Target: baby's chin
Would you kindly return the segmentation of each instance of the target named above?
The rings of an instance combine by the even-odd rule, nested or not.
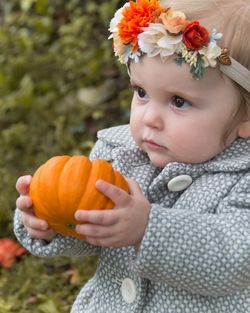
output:
[[[174,162],[174,161],[167,158],[165,158],[154,156],[150,156],[148,153],[148,156],[151,162],[154,166],[159,168],[163,168],[168,164]]]

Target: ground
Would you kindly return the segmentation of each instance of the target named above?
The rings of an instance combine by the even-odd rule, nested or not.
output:
[[[0,269],[0,312],[3,313],[69,313],[72,304],[81,287],[91,277],[95,270],[96,266],[96,257],[59,258],[42,259],[31,255],[27,253],[17,260],[10,269]]]

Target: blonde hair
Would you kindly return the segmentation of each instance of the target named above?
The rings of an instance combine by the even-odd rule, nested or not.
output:
[[[223,48],[228,48],[230,51],[230,56],[240,63],[250,71],[250,4],[249,0],[161,0],[161,4],[166,7],[172,7],[176,10],[184,12],[189,20],[199,20],[210,32],[214,29],[223,34],[223,37],[220,41],[219,45]],[[242,119],[250,119],[250,93],[238,85],[242,96],[241,104],[239,108],[232,118],[229,127],[231,131]],[[226,133],[229,134],[229,128]]]

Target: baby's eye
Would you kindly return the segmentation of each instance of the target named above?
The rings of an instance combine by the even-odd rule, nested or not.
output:
[[[171,104],[178,108],[183,109],[185,109],[191,106],[191,104],[183,98],[178,96],[174,96],[173,98],[172,96],[171,103]]]
[[[134,89],[140,99],[147,99],[148,97],[147,93],[146,92],[143,88],[139,87],[134,87]]]

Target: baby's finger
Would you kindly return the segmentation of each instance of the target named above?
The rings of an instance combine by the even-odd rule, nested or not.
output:
[[[49,229],[46,221],[42,220],[31,214],[26,213],[22,213],[21,215],[22,221],[25,227],[28,228],[38,231],[44,231]]]
[[[77,210],[75,214],[75,218],[80,221],[100,225],[110,226],[115,224],[118,220],[119,219],[119,215],[117,211],[111,210]]]
[[[87,242],[91,244],[91,245],[105,247],[110,247],[114,248],[116,247],[120,247],[124,246],[119,242],[121,241],[116,239],[112,236],[104,238],[92,236],[85,236]]]
[[[114,227],[96,225],[92,224],[83,224],[81,225],[77,225],[76,228],[77,233],[81,234],[87,237],[104,238],[108,238],[114,235]]]
[[[32,207],[32,201],[30,197],[28,196],[24,196],[22,195],[18,197],[16,201],[16,207],[22,211],[30,211]]]
[[[42,239],[47,241],[51,241],[54,237],[57,234],[51,229],[49,229],[45,231],[40,231],[30,228],[26,228],[28,233],[29,233],[30,237],[36,239]]]
[[[124,206],[128,204],[130,202],[131,198],[129,194],[125,191],[124,190],[102,180],[98,180],[96,183],[96,188],[114,202],[116,206]]]
[[[32,176],[30,175],[25,175],[27,176],[23,176],[19,177],[16,183],[16,190],[17,190],[19,194],[26,195],[28,195],[29,191],[29,186],[31,182]]]

